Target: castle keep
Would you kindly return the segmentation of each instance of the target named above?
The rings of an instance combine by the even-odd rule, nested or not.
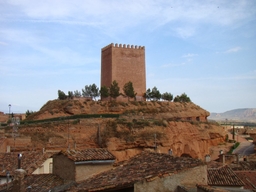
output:
[[[123,92],[123,88],[126,83],[132,81],[135,93],[137,93],[136,98],[138,100],[143,100],[143,95],[146,91],[146,84],[145,61],[145,46],[137,46],[121,44],[113,44],[113,43],[101,49],[101,86],[105,86],[110,87],[111,83],[116,80],[120,88],[120,92],[124,93]],[[120,100],[124,100],[121,96],[116,99]]]

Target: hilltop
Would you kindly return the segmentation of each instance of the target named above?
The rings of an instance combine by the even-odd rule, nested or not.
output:
[[[80,114],[130,114],[139,113],[140,116],[147,116],[157,118],[164,118],[171,119],[169,118],[178,119],[188,119],[186,118],[194,119],[199,118],[204,121],[210,114],[209,112],[203,109],[199,106],[191,102],[187,103],[154,101],[131,101],[127,102],[115,101],[89,101],[85,99],[78,100],[55,100],[49,101],[37,112],[29,116],[26,120],[35,120],[51,118],[62,117]]]
[[[5,129],[4,138],[2,146],[15,146],[15,150],[40,149],[44,148],[47,150],[66,149],[67,147],[71,149],[80,149],[104,147],[117,157],[117,161],[125,160],[145,150],[153,151],[156,150],[162,153],[167,153],[170,148],[175,156],[188,156],[203,159],[206,154],[214,155],[211,146],[222,146],[225,142],[225,133],[222,127],[215,123],[207,122],[207,118],[210,113],[194,103],[164,102],[156,101],[129,101],[125,102],[107,101],[88,101],[84,99],[82,100],[57,100],[49,101],[37,112],[29,116],[19,127],[19,135],[14,141],[12,135],[12,129]],[[106,114],[112,114],[112,117],[106,116]],[[98,116],[88,116],[96,114]]]

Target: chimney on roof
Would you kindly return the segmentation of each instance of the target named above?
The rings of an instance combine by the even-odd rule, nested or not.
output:
[[[222,160],[223,165],[225,165],[225,155],[222,149],[221,151],[220,149],[219,154],[219,158],[221,162]]]
[[[22,154],[18,154],[18,169],[21,169],[21,162]]]
[[[205,162],[210,162],[211,160],[210,155],[208,154],[206,155],[205,156]]]
[[[22,169],[16,169],[14,172],[14,176],[13,187],[12,191],[15,192],[23,192],[27,191],[25,189],[24,178],[26,174],[26,171]]]
[[[168,153],[171,157],[173,154],[173,152],[171,148],[168,150]]]

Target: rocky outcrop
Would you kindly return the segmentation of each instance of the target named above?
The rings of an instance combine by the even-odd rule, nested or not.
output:
[[[20,137],[32,138],[30,143],[26,143],[28,148],[38,149],[36,148],[55,149],[80,149],[102,147],[106,148],[116,156],[118,162],[129,158],[139,153],[144,150],[155,151],[162,153],[168,153],[171,148],[173,156],[188,156],[203,159],[206,154],[211,154],[210,147],[224,142],[225,134],[222,127],[216,124],[207,122],[208,112],[196,105],[192,103],[154,102],[112,102],[76,100],[64,101],[57,100],[50,101],[38,112],[30,116],[27,120],[45,119],[55,117],[69,116],[72,114],[104,114],[108,113],[119,114],[119,118],[91,118],[53,121],[28,124],[24,124],[19,127],[19,133]],[[5,133],[7,137],[11,136],[11,129],[9,135]]]
[[[133,101],[127,102],[105,101],[89,101],[85,99],[81,99],[79,100],[57,100],[49,101],[37,112],[31,115],[26,119],[30,120],[34,120],[50,118],[67,116],[79,114],[130,114],[134,115],[135,114],[141,116],[158,118],[163,119],[184,120],[207,121],[207,117],[211,114],[209,112],[203,109],[195,104],[191,102],[187,103],[171,102],[157,101]]]
[[[116,156],[118,160],[123,160],[136,154],[146,149],[152,151],[156,151],[162,153],[168,153],[171,148],[173,156],[190,156],[194,158],[204,159],[205,155],[211,154],[210,148],[224,142],[224,133],[222,127],[214,124],[202,123],[194,124],[190,122],[178,122],[172,121],[168,122],[168,126],[164,126],[146,127],[140,130],[135,130],[136,139],[133,142],[125,141],[129,134],[121,139],[115,137],[111,137],[107,144],[108,149]]]

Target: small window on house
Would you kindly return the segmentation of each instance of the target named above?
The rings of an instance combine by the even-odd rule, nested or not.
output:
[[[200,117],[196,117],[196,120],[199,121],[200,121]]]

